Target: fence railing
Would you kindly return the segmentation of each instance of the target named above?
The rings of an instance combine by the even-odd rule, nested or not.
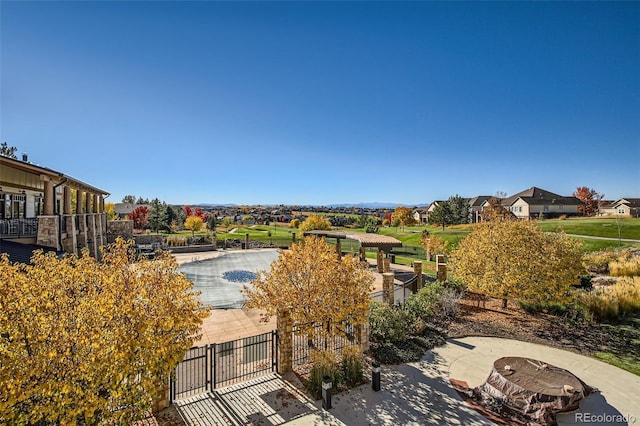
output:
[[[293,366],[303,365],[310,362],[310,354],[312,350],[328,350],[340,353],[346,347],[359,344],[354,326],[348,322],[336,323],[319,323],[297,324],[293,325],[292,348],[292,362]]]
[[[35,237],[37,236],[38,224],[38,218],[20,218],[18,219],[4,219],[0,220],[0,238],[12,238]]]

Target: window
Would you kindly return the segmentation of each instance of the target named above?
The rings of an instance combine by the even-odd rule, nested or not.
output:
[[[6,217],[6,212],[7,210],[5,198],[7,196],[4,194],[0,194],[0,219],[5,219]]]
[[[549,210],[549,206],[547,205],[546,205],[543,207],[543,211],[546,212],[550,211]]]
[[[44,205],[42,196],[37,194],[34,198],[34,211],[36,216],[42,215],[43,213],[43,209]]]
[[[10,194],[11,200],[11,218],[26,218],[26,210],[25,205],[26,199],[26,195],[18,194]]]

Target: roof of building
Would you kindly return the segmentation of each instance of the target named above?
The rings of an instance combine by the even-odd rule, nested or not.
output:
[[[381,249],[387,251],[395,247],[402,247],[402,242],[395,238],[388,236],[370,233],[350,233],[337,231],[317,230],[304,232],[304,236],[313,235],[330,238],[347,239],[358,241],[362,247],[376,247]]]
[[[60,183],[64,182],[73,188],[79,189],[83,191],[87,191],[96,194],[109,195],[109,192],[93,186],[71,176],[45,167],[34,164],[28,161],[24,161],[1,155],[0,156],[0,162],[7,166],[29,173],[40,175],[45,175],[55,179]]]
[[[502,205],[510,206],[519,199],[521,199],[531,205],[553,204],[572,205],[579,205],[583,204],[580,200],[573,196],[569,197],[562,196],[540,188],[532,187],[528,189],[513,195],[503,200]]]

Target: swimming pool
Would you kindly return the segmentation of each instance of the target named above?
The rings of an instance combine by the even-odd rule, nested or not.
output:
[[[242,288],[249,283],[253,274],[260,270],[269,270],[271,262],[277,259],[279,251],[275,249],[267,249],[258,251],[243,251],[225,252],[221,256],[211,259],[182,264],[179,269],[190,280],[194,282],[194,290],[201,292],[200,299],[203,304],[217,309],[236,308],[242,308],[244,301],[244,296],[241,292]]]

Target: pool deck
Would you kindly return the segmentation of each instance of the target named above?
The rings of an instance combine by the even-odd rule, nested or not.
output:
[[[268,332],[276,329],[276,321],[273,317],[267,322],[260,321],[262,311],[247,309],[214,309],[209,316],[203,322],[201,329],[201,337],[193,346],[202,346],[213,343],[220,343]],[[248,252],[265,250],[263,249],[251,249],[249,250],[236,250],[212,251],[174,254],[173,256],[179,264],[215,258],[221,256],[226,252],[239,251]],[[372,266],[374,281],[372,293],[382,291],[382,274],[378,274]],[[407,266],[392,264],[391,269],[405,272],[414,270]],[[370,265],[375,266],[375,260],[368,258]],[[397,279],[394,284],[402,284]]]

